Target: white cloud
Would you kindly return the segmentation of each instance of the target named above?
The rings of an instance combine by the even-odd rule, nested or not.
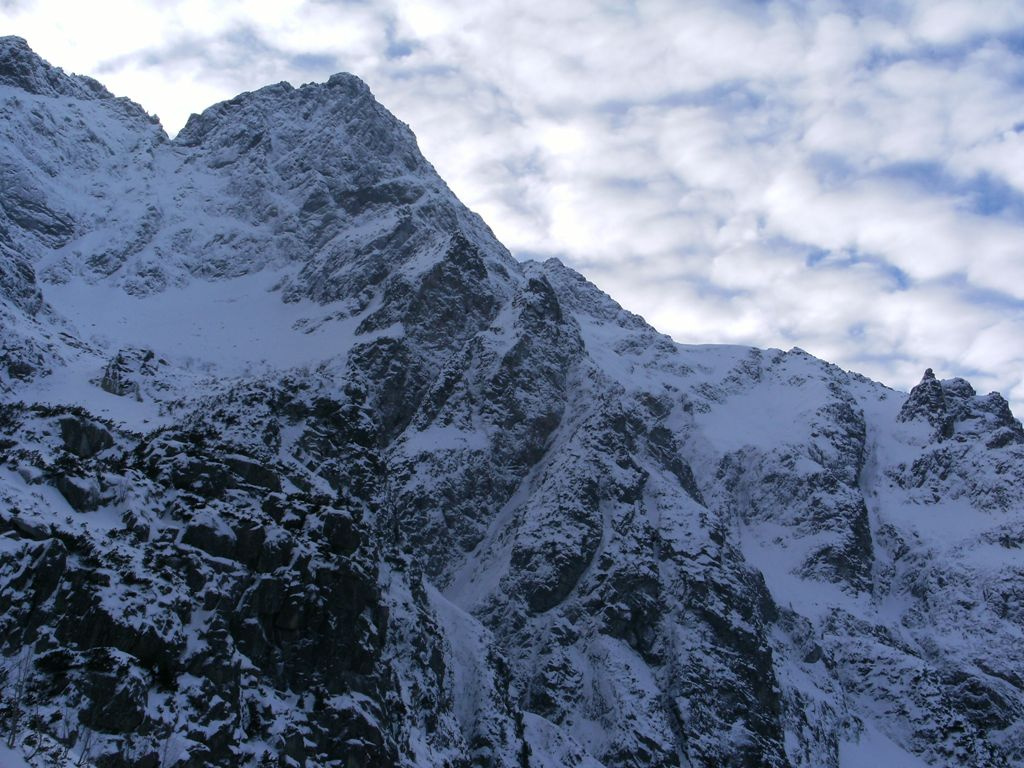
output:
[[[928,43],[938,45],[953,45],[985,34],[1001,34],[1024,25],[1024,7],[1012,0],[923,0],[914,5],[910,26],[914,36]]]

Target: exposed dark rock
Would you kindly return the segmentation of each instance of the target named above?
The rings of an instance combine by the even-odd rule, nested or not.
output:
[[[899,421],[909,421],[921,418],[925,419],[941,432],[947,432],[950,428],[947,411],[945,393],[941,383],[936,378],[933,372],[929,367],[925,372],[921,382],[911,390],[910,396],[901,408],[899,415]]]
[[[98,507],[100,499],[100,490],[98,482],[92,477],[86,477],[70,474],[59,474],[54,479],[54,484],[57,489],[64,497],[72,508],[79,512],[86,512],[94,510]]]
[[[11,526],[21,535],[27,538],[39,541],[45,540],[52,537],[52,531],[46,526],[25,520],[17,516],[13,516],[10,521]]]
[[[217,527],[211,522],[198,521],[191,523],[185,527],[181,540],[183,544],[194,546],[213,556],[229,558],[233,556],[236,550],[237,543],[234,534],[229,528]]]
[[[99,423],[74,416],[68,416],[60,420],[61,437],[66,448],[80,458],[87,459],[99,452],[113,446],[114,442],[110,432]]]
[[[281,491],[281,486],[280,478],[275,471],[260,463],[247,458],[235,455],[229,455],[224,458],[225,464],[246,483],[271,491]]]
[[[163,361],[157,359],[152,350],[138,349],[122,349],[111,360],[105,368],[99,384],[103,390],[119,396],[134,395],[137,399],[142,397],[142,384],[145,379],[154,375]]]
[[[146,696],[151,683],[143,674],[139,673],[130,661],[102,648],[97,648],[89,653],[83,672],[82,691],[90,699],[90,705],[81,711],[80,718],[83,724],[105,733],[133,733],[140,727],[145,718]]]

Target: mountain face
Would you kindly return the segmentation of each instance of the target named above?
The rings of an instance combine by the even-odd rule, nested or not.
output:
[[[241,95],[192,118],[173,142],[140,107],[42,61],[18,37],[0,38],[0,647],[4,667],[0,727],[27,764],[121,766],[379,766],[653,768],[676,766],[1008,766],[1024,764],[1024,431],[999,394],[979,396],[964,379],[938,380],[930,370],[908,396],[801,352],[674,344],[558,261],[518,263],[421,157],[412,134],[350,74],[296,89],[284,83]]]

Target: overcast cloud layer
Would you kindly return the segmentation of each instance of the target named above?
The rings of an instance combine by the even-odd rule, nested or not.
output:
[[[88,73],[157,114],[173,136],[193,110],[271,82],[321,80],[341,69],[362,76],[385,105],[412,126],[426,155],[461,198],[486,218],[502,241],[520,258],[559,256],[624,304],[682,342],[798,347],[899,388],[910,388],[929,366],[941,377],[966,375],[980,391],[1001,390],[1024,416],[1024,2],[969,0],[905,2],[534,2],[407,0],[275,2],[75,2],[0,0],[0,34],[22,34],[41,55],[69,70]]]

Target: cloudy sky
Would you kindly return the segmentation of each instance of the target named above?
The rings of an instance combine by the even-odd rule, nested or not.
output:
[[[68,70],[90,74],[159,115],[172,136],[194,110],[270,82],[322,80],[335,71],[351,71],[367,81],[378,98],[414,129],[424,152],[460,197],[481,214],[518,257],[560,256],[625,305],[684,343],[727,342],[802,349],[901,388],[910,388],[929,366],[940,376],[966,375],[980,391],[1001,390],[1024,416],[1024,1],[950,0],[831,2],[496,0],[119,1],[0,0],[0,34],[21,34],[44,57]]]

